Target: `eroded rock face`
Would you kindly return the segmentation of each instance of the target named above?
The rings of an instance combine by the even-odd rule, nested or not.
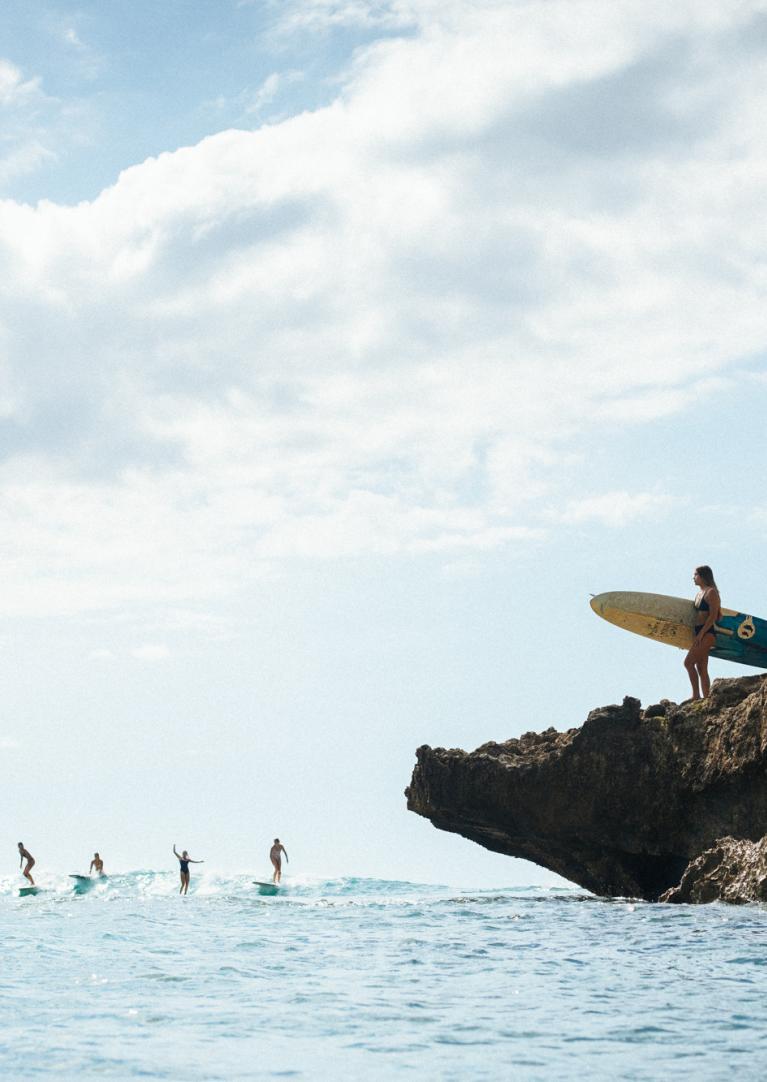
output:
[[[738,904],[767,901],[767,837],[757,842],[726,837],[718,840],[715,845],[701,854],[688,865],[678,886],[664,892],[658,900],[666,902],[689,903],[706,903],[718,900]]]
[[[673,704],[665,701],[643,711],[635,698],[591,712],[582,727],[564,732],[529,733],[504,743],[488,743],[470,753],[457,749],[420,747],[410,787],[406,791],[409,809],[431,820],[437,828],[455,832],[494,851],[531,860],[600,895],[642,897],[652,901],[680,882],[687,865],[725,836],[755,842],[767,834],[767,675],[715,681],[709,698],[702,703]]]

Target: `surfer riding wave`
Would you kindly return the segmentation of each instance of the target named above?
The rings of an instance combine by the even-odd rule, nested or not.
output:
[[[711,568],[705,564],[695,568],[693,580],[699,589],[694,602],[696,613],[693,643],[684,661],[692,687],[692,702],[707,697],[710,689],[710,680],[707,667],[709,655],[716,642],[714,625],[721,616],[721,606],[720,597]]]
[[[279,884],[281,880],[281,857],[283,853],[287,862],[288,856],[286,849],[280,842],[279,838],[275,838],[272,846],[270,850],[270,859],[274,869],[273,880],[273,884]]]
[[[22,842],[18,842],[18,849],[20,856],[20,869],[26,859],[26,866],[23,870],[23,875],[29,882],[32,886],[36,885],[30,871],[36,863],[34,858],[24,846]]]
[[[197,864],[205,862],[202,860],[193,860],[185,848],[180,855],[177,851],[174,843],[173,848],[173,852],[179,862],[180,878],[180,888],[179,893],[184,895],[188,893],[190,881],[190,874],[189,865],[193,863]]]

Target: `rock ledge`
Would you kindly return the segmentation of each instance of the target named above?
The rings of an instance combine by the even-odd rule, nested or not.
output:
[[[455,832],[492,850],[531,860],[600,895],[675,901],[750,900],[757,897],[767,850],[741,843],[758,843],[767,833],[767,675],[715,681],[709,698],[701,703],[662,702],[644,710],[636,698],[592,711],[582,726],[562,733],[552,729],[500,743],[490,742],[469,753],[459,749],[420,747],[407,796],[409,809],[429,819],[437,828]],[[706,869],[707,887],[693,866],[701,859]],[[741,863],[743,872],[714,872]],[[723,884],[717,895],[713,883]]]

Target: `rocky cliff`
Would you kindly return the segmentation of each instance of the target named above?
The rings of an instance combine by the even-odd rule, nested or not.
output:
[[[701,703],[674,704],[667,701],[643,710],[636,698],[592,711],[580,729],[527,734],[503,743],[488,743],[470,753],[457,749],[419,747],[411,783],[406,792],[409,809],[431,820],[437,828],[455,832],[494,851],[531,860],[600,895],[637,897],[681,901],[711,900],[717,894],[710,886],[695,896],[693,869],[687,875],[688,889],[682,889],[687,867],[721,840],[758,842],[767,832],[767,675],[715,681],[710,696]],[[748,850],[751,867],[758,868],[758,859]],[[716,857],[708,856],[708,872],[716,865]]]
[[[756,842],[727,837],[721,839],[690,863],[687,867],[678,886],[669,889],[660,896],[660,901],[682,903],[704,903],[718,900],[740,904],[748,902],[767,902],[767,836]]]

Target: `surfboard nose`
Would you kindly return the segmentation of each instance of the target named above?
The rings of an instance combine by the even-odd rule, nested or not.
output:
[[[597,615],[604,616],[605,610],[609,607],[615,607],[615,592],[605,592],[594,596],[590,600],[590,606]]]

